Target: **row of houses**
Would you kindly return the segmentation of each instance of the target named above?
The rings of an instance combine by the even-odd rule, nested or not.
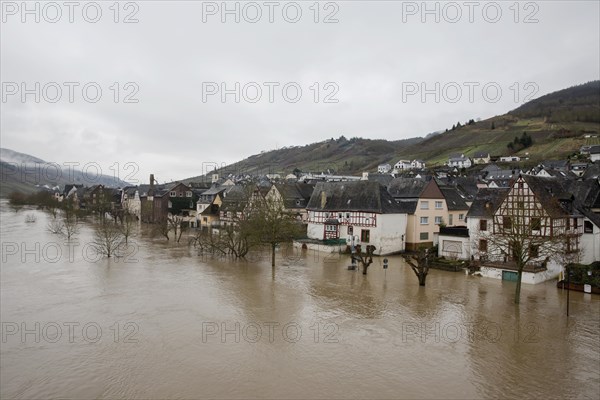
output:
[[[506,215],[517,192],[526,199],[525,216],[530,226],[549,226],[538,234],[551,235],[569,228],[577,239],[569,250],[578,252],[581,262],[588,263],[600,260],[600,165],[593,164],[582,177],[549,168],[541,168],[536,175],[517,170],[501,170],[490,166],[477,177],[444,177],[431,176],[395,177],[388,174],[365,174],[352,180],[329,179],[271,183],[267,180],[236,182],[230,179],[214,179],[212,185],[202,186],[182,183],[158,184],[151,174],[149,184],[119,189],[104,188],[100,185],[89,188],[72,185],[66,187],[63,196],[80,200],[81,207],[126,210],[148,223],[161,223],[174,214],[194,228],[208,230],[230,225],[243,216],[245,205],[253,195],[280,200],[288,212],[306,227],[306,235],[309,240],[366,243],[374,245],[378,255],[392,254],[437,245],[440,256],[479,262],[484,275],[501,278],[514,272],[514,265],[505,251],[498,251],[485,235],[496,231],[507,224]],[[534,259],[524,281],[534,283],[556,276],[563,266]]]
[[[522,157],[514,155],[502,156],[493,156],[488,152],[480,151],[474,153],[471,157],[464,154],[456,154],[450,155],[445,165],[451,168],[468,169],[475,165],[483,165],[495,162],[504,163],[514,163],[522,161]],[[426,168],[424,160],[399,160],[393,167],[389,164],[382,164],[378,166],[378,172],[383,174],[388,173],[397,174],[403,171]],[[600,160],[600,145],[590,145],[586,146],[582,146],[580,150],[580,154],[588,158],[593,163]],[[575,171],[580,170],[585,163],[574,163],[573,168]],[[559,161],[565,164],[564,168],[569,168],[571,164],[566,161]],[[550,163],[553,161],[545,161],[545,163]]]

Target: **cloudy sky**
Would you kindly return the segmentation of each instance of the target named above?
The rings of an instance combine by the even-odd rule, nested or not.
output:
[[[432,2],[428,3],[395,1],[303,2],[228,2],[225,10],[221,2],[176,2],[148,1],[126,2],[75,2],[73,7],[58,3],[28,2],[26,11],[20,2],[3,1],[0,38],[2,95],[1,112],[1,146],[55,162],[96,162],[110,175],[118,164],[121,179],[134,170],[124,164],[131,162],[140,167],[132,177],[145,181],[152,171],[161,182],[202,174],[209,165],[231,163],[261,151],[315,142],[342,135],[395,140],[424,135],[473,118],[485,118],[504,113],[532,97],[600,78],[599,1],[473,2]]]

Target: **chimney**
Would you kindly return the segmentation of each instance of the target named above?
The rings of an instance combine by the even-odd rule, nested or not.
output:
[[[150,186],[149,184],[148,196],[153,196],[154,192],[154,174],[150,174],[149,182]]]
[[[321,208],[324,209],[326,205],[327,201],[327,195],[325,191],[322,191],[321,194]]]

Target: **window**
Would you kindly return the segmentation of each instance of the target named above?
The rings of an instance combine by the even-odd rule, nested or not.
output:
[[[361,242],[365,243],[369,243],[370,237],[370,230],[363,230],[365,229],[361,230]]]
[[[453,214],[449,214],[449,225],[453,225]]]
[[[531,218],[531,229],[534,230],[539,231],[541,228],[541,218],[537,217],[533,217],[535,218]]]
[[[326,225],[325,228],[326,231],[331,232],[336,232],[337,230],[337,229],[336,225]]]
[[[192,192],[191,191],[187,191],[186,193],[186,197],[192,197]]]
[[[171,191],[170,193],[170,197],[176,197],[176,192],[175,191]]]
[[[459,221],[463,221],[464,219],[464,214],[459,214]]]
[[[428,232],[421,232],[420,235],[420,240],[427,240],[429,239],[429,235]]]
[[[428,223],[428,217],[420,217],[420,224],[423,225],[427,225]]]
[[[584,221],[584,233],[593,233],[593,225],[591,221]]]
[[[183,197],[183,192],[179,192],[179,197]]]
[[[482,231],[487,231],[487,220],[483,219],[481,221],[480,219],[479,230]]]
[[[435,219],[435,224],[438,225],[442,224],[442,217],[440,216],[436,216]]]
[[[502,222],[503,228],[507,230],[512,229],[512,220],[510,216],[503,216],[502,218]]]
[[[443,202],[441,201],[435,201],[435,209],[442,209],[443,207]]]
[[[424,210],[428,210],[429,208],[429,202],[427,201],[421,201],[420,205],[420,209]]]
[[[347,229],[347,234],[349,235],[353,235],[353,226],[348,226]]]
[[[346,213],[346,218],[350,218],[350,213],[348,213],[350,212]]]
[[[539,246],[535,245],[531,245],[529,248],[529,256],[533,258],[535,258],[539,256]]]
[[[488,243],[486,239],[480,239],[479,242],[479,251],[482,252],[487,252],[488,248]]]
[[[338,218],[341,219],[342,219],[342,213],[338,213]]]

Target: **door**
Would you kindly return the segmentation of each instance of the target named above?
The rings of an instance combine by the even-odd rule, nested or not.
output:
[[[518,277],[518,273],[514,271],[502,271],[502,280],[510,281],[512,282],[516,282]]]

